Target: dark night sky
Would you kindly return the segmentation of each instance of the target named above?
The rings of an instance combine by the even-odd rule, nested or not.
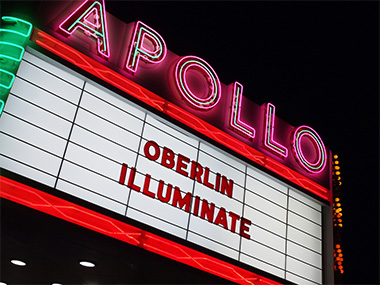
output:
[[[169,50],[179,55],[196,55],[206,60],[214,69],[223,83],[227,84],[237,81],[244,85],[244,95],[259,104],[270,102],[276,105],[276,115],[294,126],[305,124],[315,129],[334,153],[339,155],[342,173],[343,215],[344,284],[379,284],[379,278],[379,120],[379,3],[373,2],[157,2],[107,1],[106,10],[126,22],[140,20],[158,31],[165,40]]]
[[[339,155],[342,172],[343,216],[343,244],[345,284],[379,284],[379,90],[379,2],[332,2],[328,1],[312,2],[250,2],[221,2],[217,1],[181,2],[110,1],[106,0],[106,10],[125,22],[140,20],[159,32],[166,42],[168,49],[179,55],[196,55],[207,61],[217,73],[221,82],[228,84],[237,81],[244,85],[244,95],[259,105],[269,101],[276,106],[276,115],[294,126],[307,125],[315,129],[333,153]]]

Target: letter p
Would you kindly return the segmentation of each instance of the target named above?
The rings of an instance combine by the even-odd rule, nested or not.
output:
[[[154,30],[140,21],[138,21],[135,26],[133,35],[128,54],[126,62],[126,69],[133,74],[137,71],[140,59],[147,62],[154,63],[159,63],[165,59],[167,51],[166,45],[162,37]]]

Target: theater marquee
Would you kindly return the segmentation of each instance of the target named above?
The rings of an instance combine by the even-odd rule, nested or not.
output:
[[[259,106],[243,97],[243,85],[237,81],[227,86],[219,81],[217,73],[205,60],[195,56],[178,56],[168,50],[163,37],[158,32],[140,21],[125,24],[107,13],[104,1],[65,2],[51,10],[45,26],[40,29],[34,27],[30,40],[35,46],[28,46],[22,59],[0,119],[1,168],[18,174],[111,211],[220,254],[226,257],[285,280],[302,284],[323,284],[323,207],[330,202],[330,154],[322,139],[314,129],[308,126],[293,127],[275,116],[275,106],[270,103]],[[50,57],[52,52],[66,62],[66,67]],[[67,62],[80,68],[82,75],[72,70]],[[97,83],[89,76],[95,74]]]

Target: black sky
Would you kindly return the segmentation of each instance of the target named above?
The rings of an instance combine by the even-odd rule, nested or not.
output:
[[[343,218],[343,244],[345,284],[379,284],[379,88],[379,2],[325,2],[221,2],[217,1],[185,2],[106,1],[106,10],[125,22],[140,20],[159,32],[166,42],[168,49],[179,55],[196,55],[207,61],[214,69],[223,83],[228,84],[237,81],[244,85],[244,95],[259,104],[270,102],[276,105],[276,115],[294,126],[305,124],[315,129],[334,153],[339,155],[342,170]]]

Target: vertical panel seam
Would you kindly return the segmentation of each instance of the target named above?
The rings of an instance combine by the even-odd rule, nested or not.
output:
[[[76,119],[80,106],[84,91],[87,81],[84,81],[83,85],[77,106],[72,123],[72,125],[68,136],[66,145],[64,151],[59,169],[57,175],[55,183],[53,188],[56,189],[56,188],[59,178],[62,168],[70,141],[71,135],[74,128],[75,123]]]
[[[194,201],[195,185],[196,183],[194,178],[192,189],[192,193],[191,197],[192,197],[190,204],[190,212],[188,214],[188,219],[187,223],[186,232],[185,240],[188,240],[188,236],[190,224],[191,212],[191,211]],[[198,162],[199,161],[200,147],[200,140],[198,140],[197,153],[196,161]]]
[[[139,144],[138,147],[136,154],[136,158],[135,161],[134,166],[137,170],[138,157],[139,159],[140,153],[139,153],[141,146],[144,132],[147,118],[148,113],[145,113],[145,117],[144,118],[142,127],[141,131]],[[128,197],[126,202],[126,206],[125,215],[123,216],[127,216],[127,212],[129,208],[129,204],[131,195],[132,189],[129,189],[130,193],[129,191]]]

